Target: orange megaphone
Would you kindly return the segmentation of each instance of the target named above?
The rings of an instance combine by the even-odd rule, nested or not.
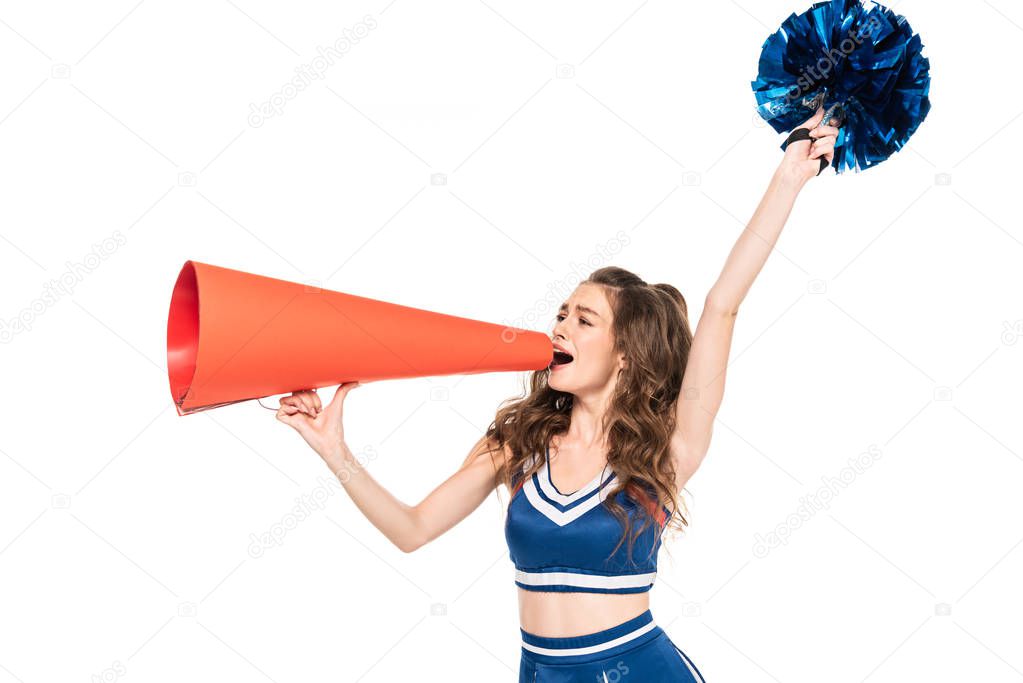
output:
[[[170,389],[179,415],[272,395],[339,384],[343,382],[489,372],[537,370],[547,367],[554,356],[551,340],[542,333],[428,311],[187,260],[179,274],[171,297],[167,334],[167,358]]]

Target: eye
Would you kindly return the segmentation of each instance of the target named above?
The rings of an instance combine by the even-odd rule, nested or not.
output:
[[[581,323],[589,326],[593,326],[587,319],[580,317],[579,319]],[[566,316],[563,314],[558,314],[556,317],[556,321],[560,322],[560,321],[564,320]]]

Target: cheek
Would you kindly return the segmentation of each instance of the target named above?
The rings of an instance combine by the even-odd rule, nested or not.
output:
[[[579,353],[584,359],[584,364],[589,371],[599,374],[603,374],[614,365],[612,344],[602,335],[582,340],[576,344]]]

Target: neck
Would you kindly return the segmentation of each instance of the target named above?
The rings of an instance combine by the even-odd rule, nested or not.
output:
[[[604,423],[614,388],[613,384],[596,393],[573,396],[572,408],[570,417],[571,421],[566,436],[574,442],[578,443],[587,449],[591,448],[603,448],[606,444],[606,428]]]

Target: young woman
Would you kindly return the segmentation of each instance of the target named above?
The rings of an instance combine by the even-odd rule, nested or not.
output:
[[[593,272],[562,306],[553,329],[554,360],[547,369],[532,373],[530,394],[502,406],[484,436],[473,447],[461,468],[414,507],[400,502],[360,467],[345,442],[342,418],[344,398],[357,383],[342,384],[324,409],[315,391],[301,391],[281,400],[277,418],[297,430],[334,473],[349,472],[341,481],[360,511],[403,552],[412,552],[458,524],[503,483],[511,493],[504,531],[516,572],[522,640],[519,682],[670,681],[705,683],[696,666],[652,620],[649,599],[662,532],[674,521],[679,530],[686,525],[677,497],[708,451],[713,422],[722,400],[729,349],[738,308],[773,248],[801,188],[833,159],[837,128],[819,125],[824,113],[820,111],[800,128],[811,129],[810,139],[795,134],[746,230],[739,237],[708,296],[694,337],[690,331],[685,299],[669,284],[650,285],[626,270],[610,266]]]

